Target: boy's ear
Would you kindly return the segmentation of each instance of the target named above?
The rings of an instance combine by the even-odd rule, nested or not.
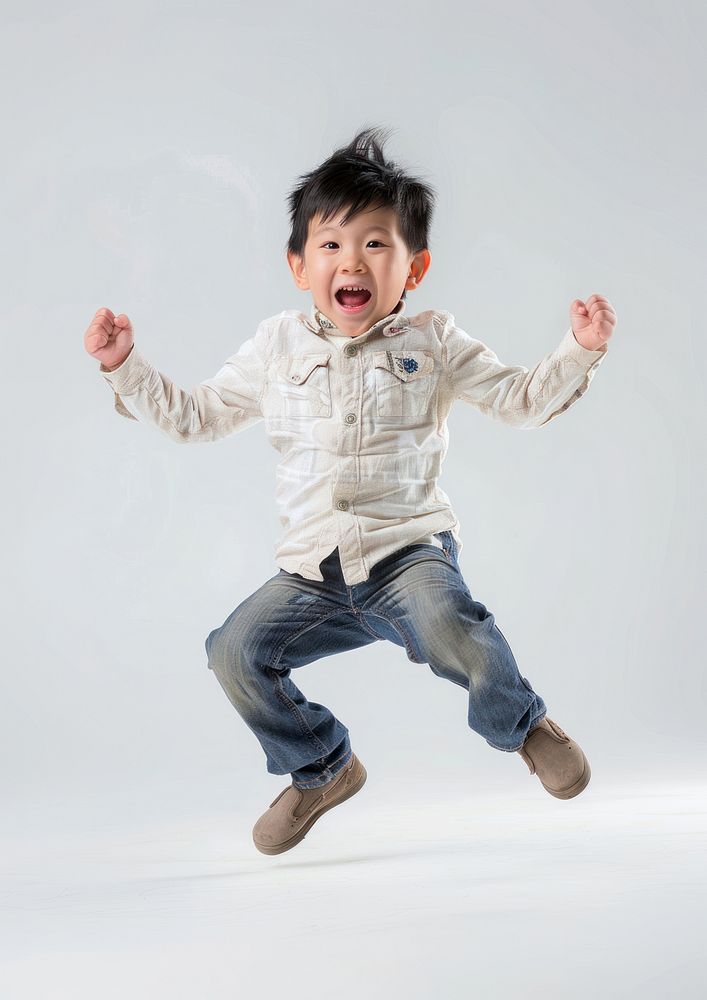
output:
[[[410,272],[404,288],[413,290],[419,285],[430,266],[431,262],[431,255],[428,249],[419,250],[412,259],[410,267]]]
[[[289,250],[286,255],[289,266],[294,278],[295,282],[300,289],[305,290],[309,290],[309,284],[306,275],[306,271],[303,259]]]

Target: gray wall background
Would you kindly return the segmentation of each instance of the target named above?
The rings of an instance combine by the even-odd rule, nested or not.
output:
[[[275,571],[274,452],[261,425],[215,444],[181,448],[151,427],[123,419],[81,338],[94,312],[102,305],[132,317],[140,351],[185,389],[211,376],[266,315],[311,303],[294,285],[285,261],[286,191],[294,181],[367,123],[394,126],[386,151],[439,189],[429,272],[406,311],[444,308],[506,361],[531,366],[560,342],[573,298],[604,293],[619,314],[608,354],[583,400],[543,429],[523,433],[494,423],[460,402],[452,414],[443,485],[461,520],[463,573],[473,595],[487,604],[552,717],[582,744],[593,764],[594,784],[703,775],[707,697],[704,666],[705,352],[703,285],[705,261],[704,12],[698,4],[588,3],[428,4],[412,2],[257,6],[221,3],[31,4],[2,11],[3,175],[3,560],[2,783],[7,826],[33,817],[55,825],[83,808],[96,824],[127,806],[141,815],[248,803],[254,818],[287,779],[266,774],[264,755],[207,668],[203,639]],[[381,783],[412,772],[430,784],[461,782],[466,789],[527,787],[524,762],[493,751],[466,726],[466,694],[384,642],[303,668],[293,678],[310,698],[327,704],[349,727],[354,748]]]

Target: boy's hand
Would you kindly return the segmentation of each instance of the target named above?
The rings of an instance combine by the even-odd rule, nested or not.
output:
[[[579,344],[589,350],[596,350],[606,343],[611,336],[617,321],[616,313],[608,299],[594,293],[586,302],[578,299],[573,302],[570,309],[571,324],[574,336]]]
[[[126,314],[120,314],[116,317],[110,309],[106,308],[98,309],[85,333],[84,344],[86,351],[93,357],[99,360],[108,369],[117,368],[126,358],[132,348],[134,341],[132,324]]]

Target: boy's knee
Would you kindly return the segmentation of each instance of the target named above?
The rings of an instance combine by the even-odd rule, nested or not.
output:
[[[236,632],[232,629],[225,629],[223,626],[212,631],[205,641],[209,669],[213,670],[220,678],[227,679],[230,684],[241,690],[249,690],[253,684],[253,675],[257,669],[257,657],[248,653],[248,645],[243,634]]]
[[[208,656],[210,655],[210,651],[214,636],[215,636],[220,629],[215,629],[210,632],[205,641],[205,650]]]

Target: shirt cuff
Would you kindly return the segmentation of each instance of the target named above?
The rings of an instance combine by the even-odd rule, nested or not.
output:
[[[570,325],[558,347],[558,354],[563,357],[568,357],[576,361],[582,365],[585,365],[599,362],[608,351],[608,346],[606,343],[596,350],[589,350],[582,346],[577,340]]]
[[[141,355],[133,344],[129,353],[122,363],[116,368],[111,371],[104,367],[102,362],[99,370],[105,380],[113,389],[117,393],[128,395],[137,390],[147,377],[151,367],[147,359]]]

